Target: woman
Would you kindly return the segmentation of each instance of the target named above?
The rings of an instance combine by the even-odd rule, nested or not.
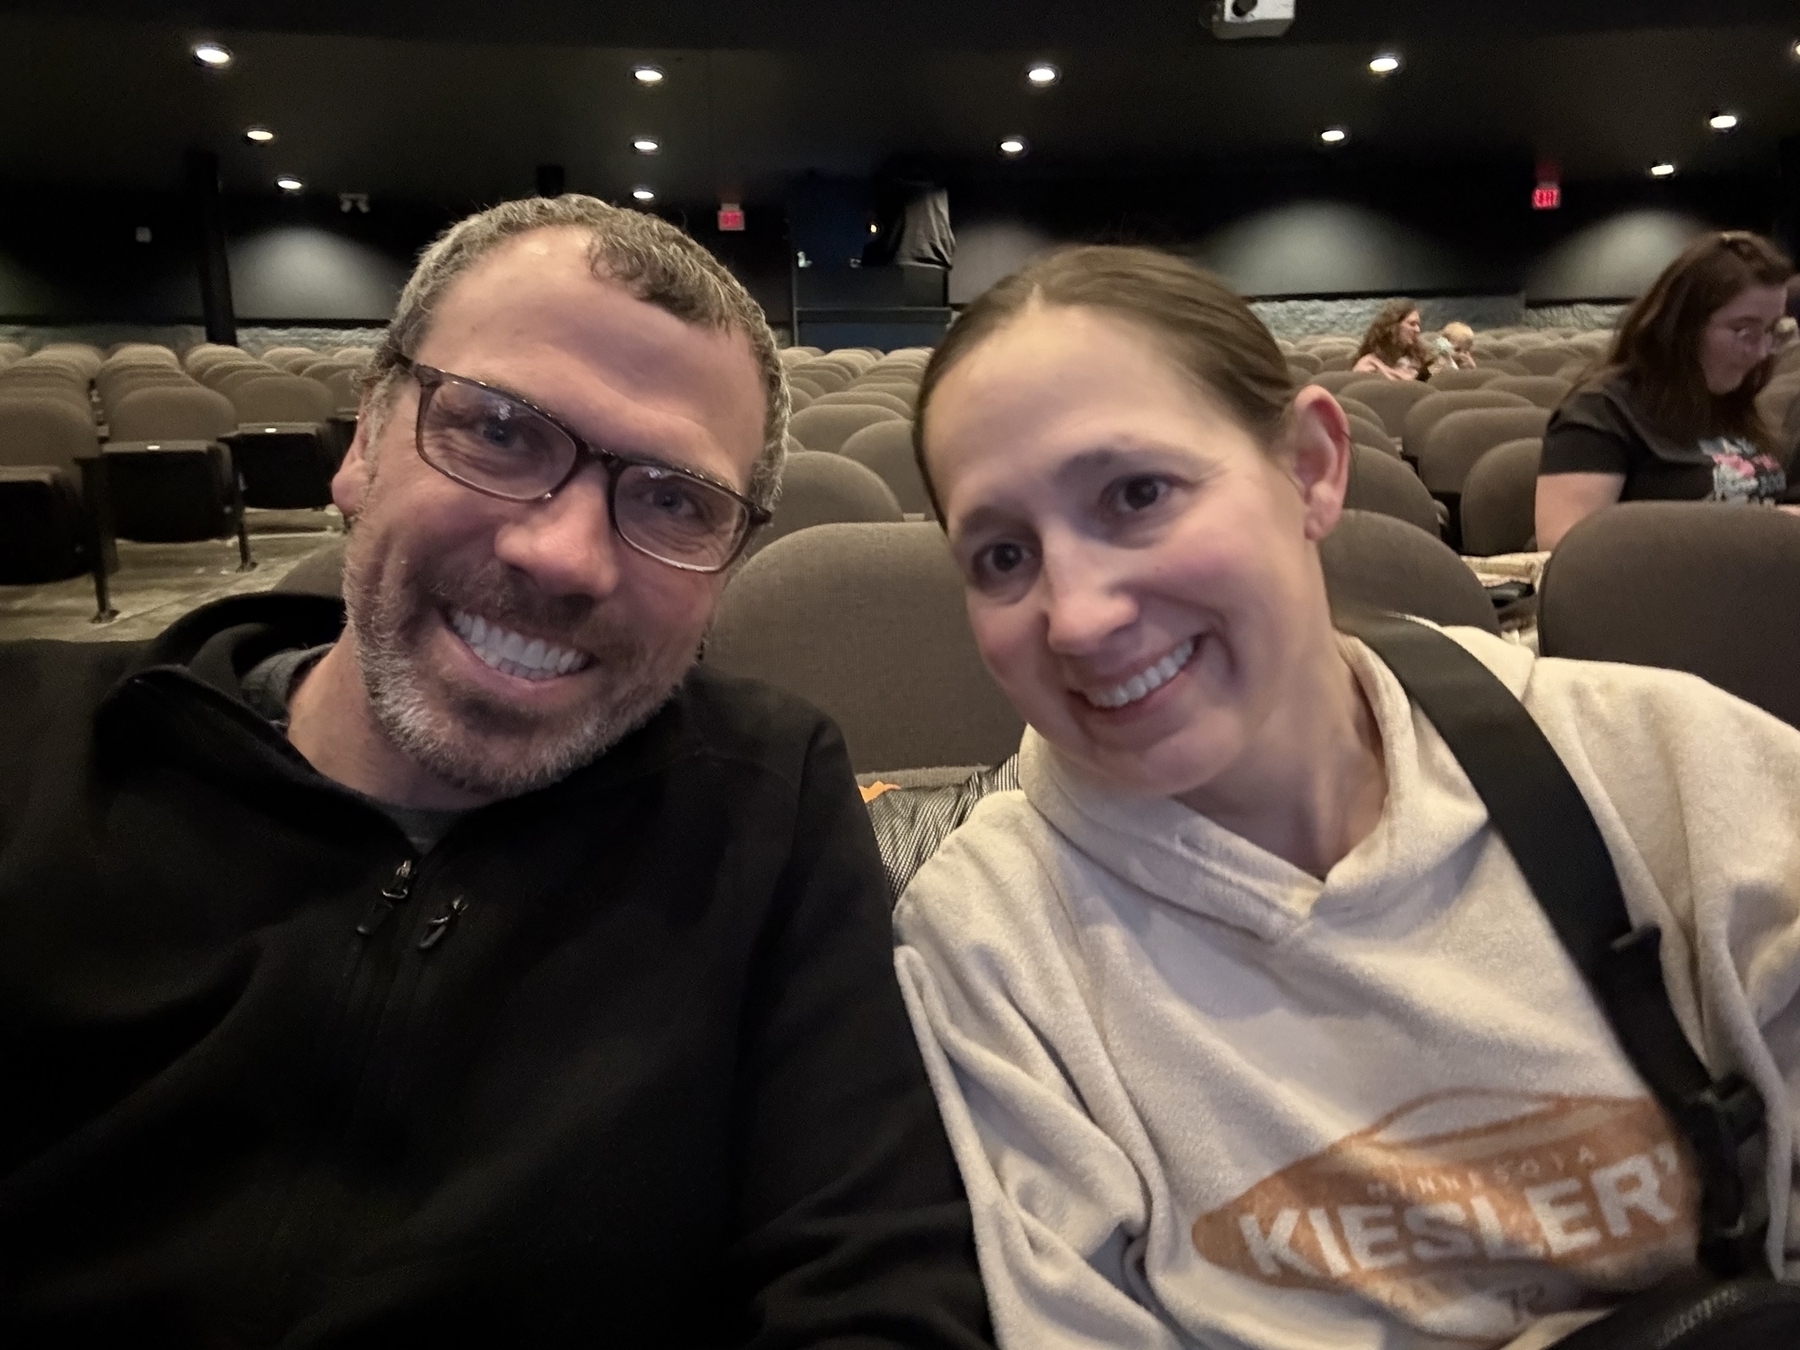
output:
[[[959,317],[923,376],[916,436],[984,661],[1027,721],[1016,790],[989,795],[913,879],[896,910],[897,969],[974,1209],[979,1252],[1001,1345],[1036,1350],[1076,1347],[1523,1347],[1592,1315],[1574,1310],[1693,1264],[1694,1175],[1443,743],[1368,647],[1334,631],[1317,548],[1341,513],[1351,451],[1343,411],[1316,385],[1294,391],[1274,339],[1222,283],[1182,262],[1140,249],[1088,248],[1053,256],[998,284]],[[1770,1105],[1775,1252],[1782,1251],[1794,1106],[1764,1034],[1795,1064],[1800,930],[1800,732],[1684,674],[1549,660],[1471,629],[1451,631],[1528,705],[1593,802],[1636,921],[1660,922],[1674,996],[1717,1060],[1752,1075]]]
[[[1351,368],[1355,371],[1381,375],[1390,380],[1416,380],[1426,375],[1430,359],[1421,343],[1422,322],[1416,305],[1410,299],[1397,299],[1385,305],[1367,331]]]
[[[1621,500],[1664,499],[1774,503],[1787,485],[1776,434],[1757,413],[1756,397],[1771,377],[1774,330],[1782,315],[1792,264],[1773,245],[1753,233],[1707,233],[1683,251],[1627,313],[1606,357],[1555,412],[1545,434],[1536,495],[1538,547],[1553,550],[1571,527],[1592,513]]]

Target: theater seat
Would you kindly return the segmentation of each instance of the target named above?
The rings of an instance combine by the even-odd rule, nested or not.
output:
[[[840,454],[868,468],[882,480],[892,492],[903,512],[930,515],[935,514],[914,454],[911,422],[879,422],[854,433],[843,445]]]
[[[223,537],[239,530],[241,507],[232,478],[230,456],[217,440],[172,440],[162,441],[108,443],[103,452],[114,536],[148,542],[179,542]]]
[[[1539,646],[1544,655],[1642,664],[1691,672],[1800,728],[1800,623],[1792,619],[1800,592],[1800,519],[1778,511],[1712,503],[1633,502],[1599,511],[1572,527],[1551,557],[1539,587]]]
[[[1489,391],[1503,391],[1519,395],[1539,407],[1552,410],[1561,404],[1573,387],[1569,381],[1553,374],[1525,376],[1500,376],[1487,386]]]
[[[1372,407],[1391,436],[1397,438],[1402,436],[1406,414],[1415,404],[1433,393],[1428,383],[1416,381],[1391,381],[1381,377],[1363,375],[1344,388],[1344,392]]]
[[[1490,388],[1466,390],[1438,390],[1415,404],[1406,414],[1400,439],[1403,455],[1415,465],[1419,460],[1426,437],[1439,421],[1454,412],[1474,408],[1507,407],[1527,408],[1533,406],[1531,401],[1519,394]]]
[[[1440,537],[1438,506],[1413,471],[1397,457],[1358,443],[1354,448],[1345,506],[1351,509],[1376,512],[1409,522],[1435,539]]]
[[[747,562],[726,588],[704,660],[713,668],[769,681],[814,703],[835,719],[844,734],[858,772],[997,762],[1016,750],[1023,723],[983,667],[967,622],[961,577],[941,531],[932,523],[820,525],[780,539]]]
[[[1347,414],[1351,440],[1356,444],[1373,447],[1396,459],[1400,457],[1400,446],[1388,433],[1384,425],[1377,421],[1354,414]]]
[[[87,568],[87,530],[81,495],[69,473],[47,465],[19,466],[0,464],[0,584],[33,584],[64,580],[78,575]]]
[[[1491,380],[1499,377],[1503,373],[1488,367],[1479,367],[1446,369],[1433,374],[1429,382],[1432,389],[1437,392],[1470,390],[1482,387]]]
[[[1533,375],[1549,376],[1575,360],[1584,358],[1584,353],[1560,344],[1550,344],[1541,346],[1525,348],[1518,352],[1514,359]]]
[[[1526,551],[1535,537],[1535,493],[1543,439],[1531,437],[1500,444],[1483,454],[1466,477],[1460,500],[1461,528],[1461,553],[1471,556],[1485,556]]]
[[[330,482],[342,460],[343,449],[321,424],[307,422],[243,425],[227,439],[232,447],[246,505],[267,509],[317,509],[331,504]]]
[[[1460,497],[1467,474],[1487,451],[1504,442],[1531,437],[1542,437],[1551,413],[1537,406],[1458,410],[1442,418],[1426,436],[1419,456],[1419,474],[1427,489],[1448,507],[1454,525],[1450,542],[1460,548]]]
[[[1343,393],[1336,393],[1334,397],[1347,416],[1355,416],[1363,418],[1373,425],[1382,427],[1385,435],[1385,427],[1375,410],[1359,400]]]
[[[332,393],[319,383],[300,376],[273,373],[235,382],[225,391],[237,409],[239,424],[276,423],[323,423],[335,409],[336,401]]]
[[[190,440],[220,440],[234,432],[238,420],[232,403],[222,395],[190,381],[183,385],[143,387],[121,397],[110,411],[109,432],[113,441]]]
[[[846,388],[857,373],[848,368],[816,360],[794,367],[790,373],[792,378],[806,381],[816,387],[818,393],[834,392]]]
[[[755,536],[748,551],[752,555],[794,532],[822,524],[864,522],[900,522],[904,511],[886,484],[871,470],[845,456],[804,450],[789,452],[783,476],[782,492],[771,522]]]
[[[835,406],[882,407],[906,419],[912,416],[912,404],[897,396],[861,385],[856,385],[841,391],[823,395],[814,401],[812,406]]]
[[[906,419],[900,414],[886,408],[863,405],[824,405],[815,400],[813,405],[794,415],[790,422],[790,433],[810,450],[838,453],[852,434],[878,422],[891,421],[905,423]]]
[[[88,525],[78,460],[98,456],[99,441],[91,414],[63,393],[43,394],[21,387],[0,398],[0,483],[0,583],[19,584],[65,579],[91,565]]]
[[[1372,512],[1346,509],[1337,527],[1319,546],[1328,594],[1334,610],[1366,609],[1417,616],[1440,624],[1478,627],[1492,633],[1500,632],[1493,605],[1469,568],[1440,540],[1407,522]]]

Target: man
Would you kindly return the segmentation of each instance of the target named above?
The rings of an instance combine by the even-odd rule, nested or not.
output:
[[[969,1346],[987,1338],[964,1201],[893,982],[882,871],[838,735],[819,714],[773,691],[692,668],[728,569],[776,495],[788,403],[770,332],[743,289],[697,245],[663,222],[573,196],[506,204],[458,224],[426,253],[402,298],[333,493],[350,521],[343,606],[304,596],[243,596],[197,611],[150,644],[22,643],[0,650],[0,1345],[200,1345]]]

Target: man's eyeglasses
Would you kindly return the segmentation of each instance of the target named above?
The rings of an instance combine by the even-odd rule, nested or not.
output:
[[[593,460],[607,472],[610,520],[619,538],[636,551],[680,569],[704,573],[721,572],[738,557],[754,529],[770,520],[769,513],[729,488],[697,474],[653,460],[625,456],[590,445],[552,415],[522,399],[478,382],[402,358],[398,363],[414,377],[420,390],[416,427],[416,450],[427,464],[458,483],[489,496],[519,502],[548,500]]]

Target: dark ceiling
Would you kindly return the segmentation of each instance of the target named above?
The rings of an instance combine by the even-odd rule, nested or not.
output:
[[[1334,154],[1393,164],[1558,159],[1569,177],[1635,176],[1663,157],[1691,172],[1773,172],[1778,140],[1800,134],[1800,7],[1792,1],[1576,3],[1299,0],[1299,20],[1281,40],[1219,43],[1202,27],[1199,3],[946,0],[749,5],[710,0],[438,0],[153,4],[68,0],[55,5],[0,2],[0,179],[131,190],[173,187],[187,146],[219,149],[228,190],[267,191],[276,171],[298,173],[311,188],[459,203],[527,192],[536,163],[565,164],[570,186],[617,198],[644,182],[666,201],[771,200],[804,171],[862,175],[901,156],[951,175],[1176,172]],[[185,49],[197,35],[222,38],[238,58],[225,72],[200,70]],[[1043,56],[1064,68],[1060,86],[1035,92],[1022,79],[1026,62]],[[1370,55],[1391,44],[1405,56],[1405,69],[1383,81],[1365,70]],[[1033,150],[1023,164],[1001,165],[994,145],[1006,133],[1023,133]],[[637,88],[629,68],[648,59],[668,71],[661,89]],[[1320,148],[1316,133],[1331,123],[1348,126],[1352,140],[1337,152]],[[1744,119],[1728,136],[1707,131],[1705,117],[1724,108]],[[274,127],[279,141],[258,150],[240,138],[252,122]],[[653,159],[632,154],[629,139],[647,132],[665,145]]]

